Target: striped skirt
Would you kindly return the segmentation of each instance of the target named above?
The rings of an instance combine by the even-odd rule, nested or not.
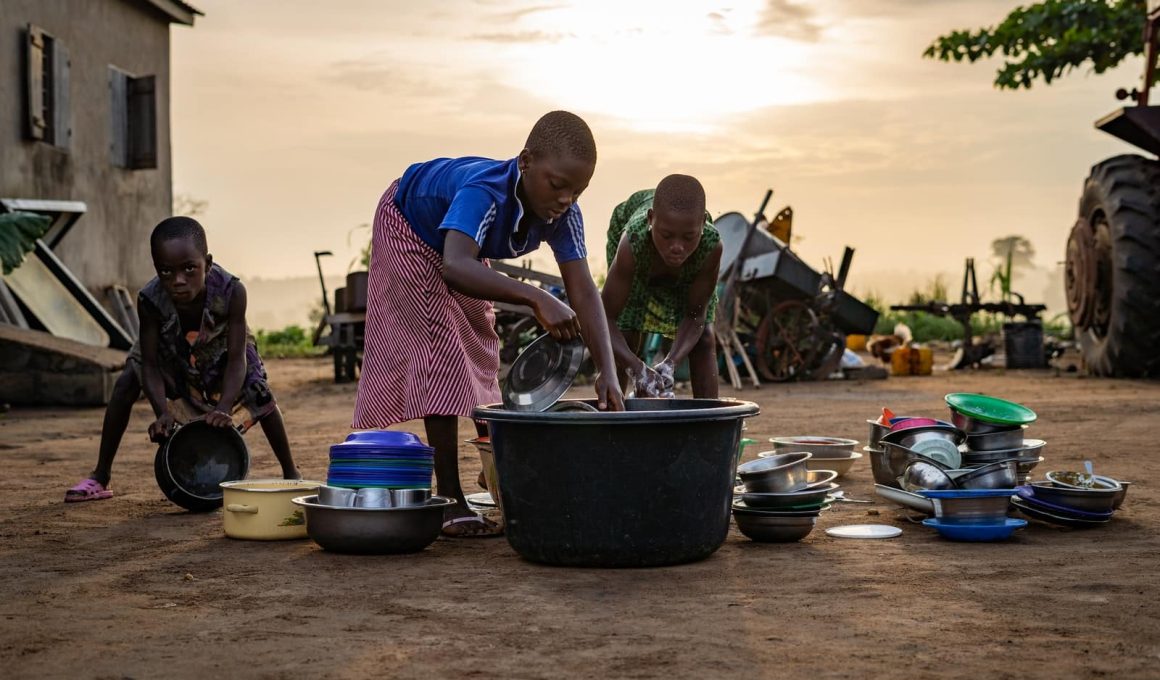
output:
[[[382,428],[405,421],[436,415],[471,416],[473,407],[501,400],[497,379],[499,364],[499,341],[494,328],[495,318],[490,302],[472,298],[450,289],[441,276],[442,256],[420,239],[414,232],[394,202],[398,182],[394,182],[381,198],[374,219],[363,361],[352,424],[355,429]]]

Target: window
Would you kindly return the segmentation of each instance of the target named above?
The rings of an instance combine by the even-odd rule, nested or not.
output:
[[[113,66],[109,66],[110,113],[110,147],[111,161],[115,166],[130,169],[158,168],[157,149],[156,98],[156,79],[153,75],[137,77]]]
[[[26,70],[25,87],[27,113],[26,118],[26,138],[44,142],[63,149],[68,148],[72,133],[69,100],[69,80],[70,62],[67,51],[59,40],[36,26],[30,24],[27,30],[25,52]]]

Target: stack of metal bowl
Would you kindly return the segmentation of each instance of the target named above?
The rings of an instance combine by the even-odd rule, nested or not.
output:
[[[937,530],[943,537],[953,540],[979,542],[1002,540],[1009,537],[1016,529],[1026,525],[1026,520],[1007,517],[1014,489],[955,489],[951,490],[927,490],[918,492],[932,503],[935,517],[926,520],[922,523]]]
[[[1129,483],[1107,477],[1068,471],[1052,471],[1047,473],[1045,481],[1038,481],[1018,487],[1012,503],[1025,516],[1052,524],[1080,528],[1097,527],[1107,524],[1125,500]]]
[[[807,435],[799,436],[774,437],[769,440],[774,446],[773,454],[796,452],[807,452],[813,455],[807,462],[808,469],[816,471],[821,470],[834,470],[838,477],[843,477],[849,472],[857,460],[862,458],[863,454],[853,450],[859,444],[857,440],[833,437]]]
[[[740,531],[752,540],[760,542],[791,542],[801,540],[811,532],[821,511],[828,507],[831,501],[828,496],[840,487],[832,481],[838,476],[835,470],[809,470],[808,463],[813,454],[806,452],[779,453],[772,451],[760,453],[758,459],[739,465],[737,470],[743,485],[737,489],[741,498],[735,498],[732,508],[734,518]]]
[[[989,396],[960,393],[951,393],[945,398],[951,412],[952,424],[964,431],[966,438],[960,447],[963,468],[975,468],[1012,459],[1015,463],[1018,484],[1026,484],[1033,469],[1045,459],[1041,456],[1046,445],[1043,440],[1024,438],[1027,425],[1036,419],[1036,414],[1022,405]]]

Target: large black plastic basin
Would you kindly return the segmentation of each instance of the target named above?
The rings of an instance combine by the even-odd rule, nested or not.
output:
[[[636,567],[668,565],[704,559],[717,550],[727,537],[737,455],[743,419],[759,413],[756,403],[706,399],[628,399],[626,412],[585,412],[537,413],[506,411],[499,405],[476,408],[475,417],[489,422],[508,540],[515,552],[532,561],[573,566]]]

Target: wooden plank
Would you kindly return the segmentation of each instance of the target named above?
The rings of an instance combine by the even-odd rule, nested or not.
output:
[[[564,287],[564,283],[561,277],[537,271],[529,267],[512,265],[496,261],[498,262],[491,262],[491,268],[496,271],[517,279],[530,280],[562,288]]]
[[[52,43],[53,55],[52,59],[53,75],[52,81],[53,91],[52,102],[53,130],[52,141],[55,146],[62,149],[70,148],[72,132],[71,122],[70,85],[70,74],[71,64],[68,51],[59,39],[54,39]]]

